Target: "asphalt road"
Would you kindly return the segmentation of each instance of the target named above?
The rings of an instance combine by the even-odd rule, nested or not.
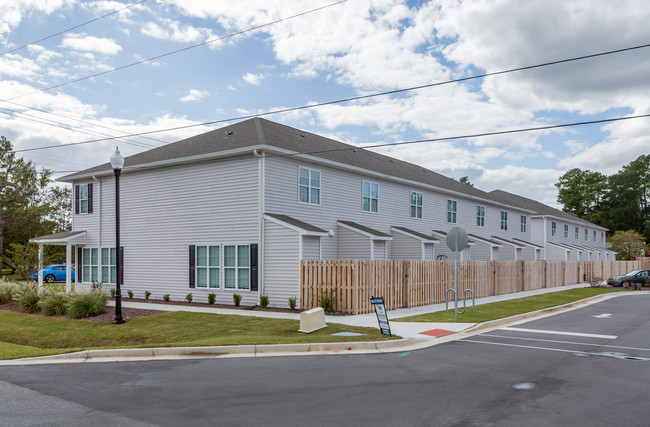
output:
[[[0,426],[41,425],[95,426],[196,425],[297,425],[338,426],[342,425],[529,426],[650,426],[650,309],[650,294],[619,297],[576,310],[412,352],[359,355],[316,355],[250,358],[212,358],[188,360],[42,365],[0,367]]]

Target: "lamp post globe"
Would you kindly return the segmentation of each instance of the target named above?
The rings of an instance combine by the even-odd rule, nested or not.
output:
[[[115,281],[116,285],[115,308],[115,315],[112,324],[121,324],[125,322],[122,316],[121,303],[121,279],[122,273],[121,269],[122,265],[122,260],[120,248],[120,204],[119,183],[119,179],[124,163],[124,158],[117,147],[115,151],[110,158],[110,162],[114,172],[115,180],[115,208],[116,230],[115,238],[116,242],[116,274]]]

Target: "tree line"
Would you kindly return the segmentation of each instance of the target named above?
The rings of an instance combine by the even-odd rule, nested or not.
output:
[[[644,243],[650,241],[650,155],[641,155],[610,177],[597,171],[584,170],[577,168],[571,169],[561,176],[555,185],[559,190],[557,201],[562,204],[564,211],[583,219],[608,229],[608,240],[613,244],[622,239],[626,241],[625,245],[629,245],[629,239],[635,240],[641,245],[633,247],[631,256],[639,251],[648,250]]]
[[[62,187],[55,184],[50,170],[43,168],[39,169],[34,163],[17,156],[10,141],[0,135],[0,269],[10,269],[13,274],[23,266],[26,258],[33,259],[36,251],[35,245],[28,245],[29,238],[65,231],[71,229],[71,190],[68,186]],[[46,258],[53,261],[59,261],[62,251],[59,247],[46,247]]]

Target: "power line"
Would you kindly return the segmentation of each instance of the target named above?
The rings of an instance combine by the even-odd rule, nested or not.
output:
[[[79,78],[55,85],[10,98],[12,100],[64,86],[82,81],[128,68],[165,57],[212,43],[230,38],[270,26],[298,17],[322,10],[327,8],[347,2],[349,0],[339,0],[337,2],[279,19],[220,37],[189,46],[139,61]]]
[[[86,25],[99,20],[120,12],[145,2],[147,0],[142,0],[115,11],[109,13],[91,20],[67,29],[37,40],[15,48],[4,52],[0,53],[0,56],[17,51],[26,47],[57,36],[68,32]]]
[[[650,47],[650,44],[644,44],[635,46],[564,59],[521,67],[488,73],[481,74],[439,82],[371,94],[352,97],[306,105],[275,110],[225,119],[211,121],[168,128],[137,133],[128,134],[127,136],[139,136],[172,131],[237,121],[258,117],[263,117],[277,114],[338,104],[354,101],[395,94],[427,88],[440,86],[510,73],[528,70],[598,57],[636,50]],[[29,150],[35,150],[62,147],[110,140],[116,138],[104,138],[63,145],[54,145],[34,148]]]

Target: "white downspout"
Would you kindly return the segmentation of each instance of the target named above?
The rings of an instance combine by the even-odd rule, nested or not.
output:
[[[258,233],[258,298],[264,295],[264,219],[263,217],[265,209],[264,204],[265,200],[264,189],[265,184],[264,173],[264,157],[255,149],[253,152],[258,159],[258,216],[259,220]]]

